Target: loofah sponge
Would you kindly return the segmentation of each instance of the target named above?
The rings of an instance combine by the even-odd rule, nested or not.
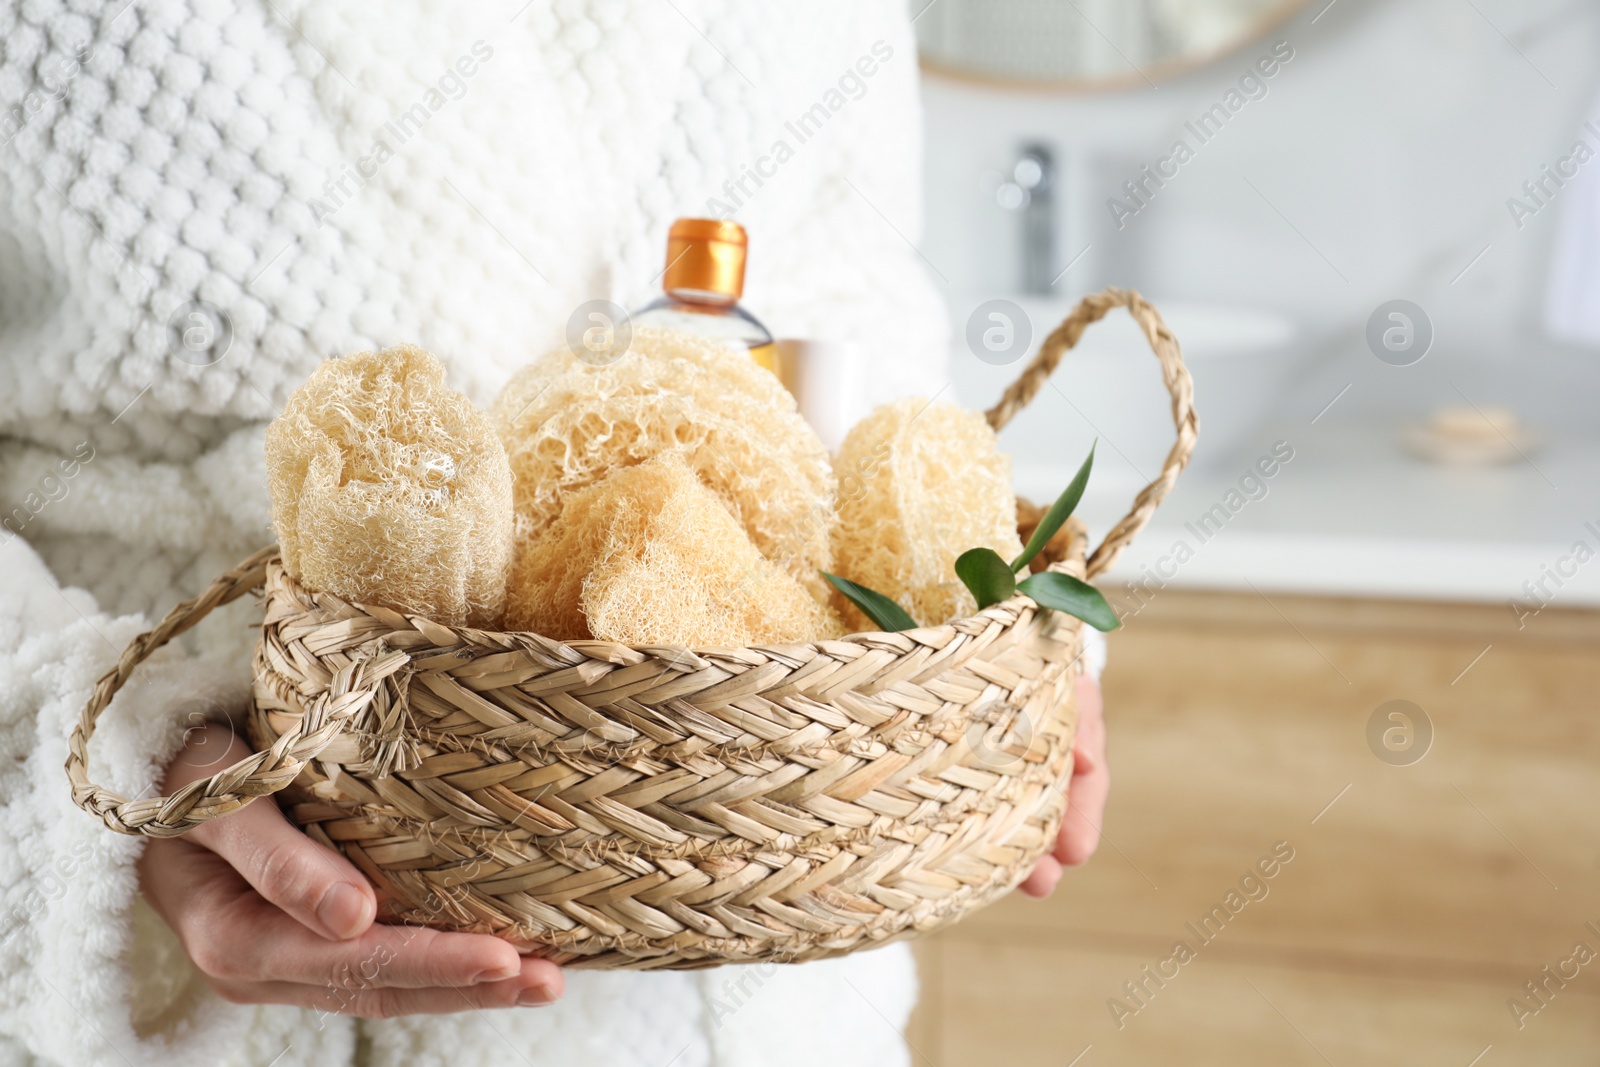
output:
[[[550,529],[519,544],[510,580],[506,616],[507,627],[565,640],[593,637],[632,645],[739,646],[816,640],[840,634],[839,620],[792,576],[762,556],[718,495],[702,484],[682,456],[669,452],[642,464],[618,470],[571,497]]]
[[[505,454],[487,418],[466,398],[444,386],[444,369],[434,357],[413,346],[325,361],[293,395],[266,433],[266,457],[275,526],[286,570],[309,588],[361,602],[385,605],[452,625],[496,626],[503,608],[512,537],[511,475]]]
[[[832,541],[837,573],[895,599],[923,625],[936,625],[973,613],[977,604],[952,569],[957,556],[971,547],[991,547],[1009,562],[1021,552],[1009,459],[999,449],[998,439],[981,414],[948,404],[933,404],[914,398],[880,406],[848,432],[834,465],[840,482],[839,519]],[[841,597],[837,600],[847,625],[858,630],[877,628]]]
[[[759,550],[820,597],[826,592],[816,572],[829,567],[834,481],[826,449],[800,415],[795,402],[776,377],[756,364],[744,349],[670,329],[638,327],[626,357],[605,367],[586,364],[562,349],[544,357],[511,379],[490,411],[512,464],[519,539],[549,528],[573,494],[622,467],[634,466],[668,451],[679,454],[702,482],[722,498]]]

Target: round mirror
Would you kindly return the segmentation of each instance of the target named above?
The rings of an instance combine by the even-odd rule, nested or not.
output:
[[[1309,0],[930,0],[914,21],[923,66],[933,71],[957,77],[1037,88],[1092,90],[1148,84],[1185,73],[1248,43],[1303,8]]]

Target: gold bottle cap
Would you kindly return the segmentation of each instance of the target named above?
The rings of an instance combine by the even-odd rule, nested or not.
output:
[[[666,269],[663,278],[663,288],[667,293],[677,295],[711,295],[735,302],[742,294],[748,238],[742,226],[734,222],[713,219],[681,218],[674,222],[669,232]]]

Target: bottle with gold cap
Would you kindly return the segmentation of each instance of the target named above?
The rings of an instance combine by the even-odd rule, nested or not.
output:
[[[759,364],[779,374],[777,349],[767,328],[739,304],[743,288],[748,241],[744,228],[735,222],[713,219],[679,218],[669,230],[666,265],[662,276],[664,295],[632,315],[634,324],[670,326],[713,338],[731,340],[744,344]]]

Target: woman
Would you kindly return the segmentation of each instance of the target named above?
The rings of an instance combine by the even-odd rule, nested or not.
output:
[[[750,296],[778,335],[852,338],[873,350],[869,385],[879,397],[938,387],[945,317],[913,245],[919,230],[916,68],[909,22],[894,2],[760,5],[641,0],[458,6],[435,0],[312,5],[308,0],[121,0],[108,4],[7,0],[0,7],[0,426],[0,574],[0,855],[0,1062],[238,1064],[879,1064],[907,1062],[900,1034],[915,994],[904,946],[801,967],[680,974],[563,973],[490,937],[374,927],[372,890],[350,864],[292,829],[273,804],[257,803],[179,839],[149,843],[114,836],[72,807],[61,771],[66,736],[95,678],[149,619],[270,538],[262,465],[261,428],[322,357],[413,339],[448,362],[454,384],[485,402],[512,371],[561,337],[571,312],[596,296],[636,307],[651,295],[667,226],[675,216],[733,213],[753,232]],[[97,778],[126,795],[155,795],[207,774],[246,751],[228,721],[242,707],[250,609],[242,605],[203,627],[188,647],[147,666],[107,720],[90,755]],[[1106,783],[1096,690],[1087,691],[1074,809],[1059,847],[1024,887],[1038,895],[1093,850]]]

